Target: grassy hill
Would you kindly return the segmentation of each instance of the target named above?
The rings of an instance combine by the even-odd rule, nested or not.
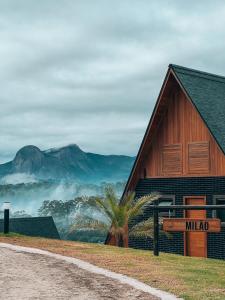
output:
[[[136,278],[145,283],[163,290],[171,292],[184,299],[189,300],[206,300],[210,299],[215,300],[225,300],[225,261],[209,259],[186,257],[175,255],[161,253],[159,257],[154,257],[151,251],[146,251],[140,250],[119,248],[111,246],[65,241],[28,237],[11,234],[7,237],[0,234],[0,242],[10,243],[25,246],[38,248],[67,256],[79,258],[101,267]]]

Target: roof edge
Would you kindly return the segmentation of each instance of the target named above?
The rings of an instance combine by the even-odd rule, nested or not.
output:
[[[168,67],[172,69],[176,72],[175,68],[176,69],[182,70],[184,71],[191,72],[195,73],[195,76],[199,76],[197,75],[198,73],[200,78],[201,77],[200,75],[210,76],[216,78],[221,79],[225,81],[225,76],[216,74],[215,73],[211,73],[203,71],[197,69],[189,68],[182,66],[174,64],[169,64],[169,66]]]
[[[133,174],[137,166],[139,158],[143,149],[144,143],[146,139],[148,133],[151,127],[152,122],[159,103],[160,99],[161,96],[167,81],[170,73],[172,72],[173,75],[183,91],[189,100],[198,112],[201,118],[212,136],[215,140],[218,146],[221,150],[224,155],[225,155],[225,153],[214,135],[210,129],[208,125],[191,98],[189,94],[184,87],[182,83],[176,74],[176,72],[175,68],[183,69],[184,70],[191,71],[196,73],[203,74],[225,79],[225,77],[197,70],[192,69],[174,64],[170,64],[169,63],[167,72],[162,85],[155,105],[149,122],[140,146],[135,160],[129,176],[126,184],[121,198],[123,198],[126,193],[128,192],[128,188]]]
[[[128,191],[128,188],[131,181],[133,175],[137,166],[139,158],[143,149],[146,138],[151,127],[152,122],[159,103],[160,101],[161,96],[168,79],[171,72],[171,63],[170,65],[169,63],[167,72],[162,84],[158,97],[153,110],[151,114],[150,120],[148,124],[147,128],[145,132],[135,160],[129,176],[127,181],[122,195],[120,199],[120,201],[121,201]],[[105,242],[104,244],[108,244],[109,240],[110,240],[110,236],[109,231],[106,237]]]
[[[194,107],[198,113],[205,125],[209,131],[211,135],[215,141],[219,148],[225,156],[225,151],[223,149],[220,145],[220,144],[215,136],[208,125],[204,118],[195,104],[188,92],[183,85],[181,81],[176,74],[175,70],[172,69],[172,72],[175,78],[180,86],[182,90],[185,94],[188,99]]]
[[[167,72],[162,84],[158,97],[153,110],[151,114],[150,120],[148,124],[147,128],[144,135],[135,160],[129,176],[127,182],[125,186],[124,191],[121,198],[121,200],[128,191],[128,188],[133,174],[137,166],[138,161],[141,154],[141,152],[143,149],[144,143],[146,139],[148,133],[151,127],[152,122],[154,118],[155,113],[157,109],[159,102],[168,79],[171,72],[171,63],[170,65],[169,63]]]

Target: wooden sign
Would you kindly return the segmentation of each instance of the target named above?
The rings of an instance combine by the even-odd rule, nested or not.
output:
[[[220,232],[221,230],[221,223],[220,219],[201,219],[181,218],[164,218],[163,221],[163,229],[164,231],[173,232],[180,232],[178,231],[185,232],[193,231],[200,232]]]

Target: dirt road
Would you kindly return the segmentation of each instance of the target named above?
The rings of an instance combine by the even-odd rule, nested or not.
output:
[[[11,250],[4,248],[0,248],[0,299],[14,299],[18,300],[35,299],[41,299],[45,300],[54,299],[73,299],[84,300],[113,299],[117,300],[122,299],[131,300],[135,299],[146,300],[160,299],[121,283],[117,281],[101,275],[91,273],[79,268],[72,264],[43,255],[37,254],[32,254]]]

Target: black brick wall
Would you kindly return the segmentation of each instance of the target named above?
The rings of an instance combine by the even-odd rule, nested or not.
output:
[[[225,195],[225,177],[192,177],[190,178],[165,178],[141,179],[136,186],[136,196],[139,197],[155,191],[168,195],[175,195],[175,204],[182,205],[184,196],[206,196],[207,205],[213,204],[213,195]],[[219,233],[208,233],[208,257],[211,258],[225,259],[225,227],[222,227],[222,231]],[[159,246],[160,251],[179,254],[183,254],[184,250],[183,241],[183,233],[174,233],[172,239],[168,239],[165,235],[160,235]],[[152,239],[136,238],[130,237],[129,242],[129,247],[144,249],[152,249]],[[151,214],[150,210],[147,208],[142,216],[135,220],[134,223],[147,219]],[[176,217],[183,217],[183,211],[176,211]],[[212,217],[212,212],[207,212],[208,217]]]

